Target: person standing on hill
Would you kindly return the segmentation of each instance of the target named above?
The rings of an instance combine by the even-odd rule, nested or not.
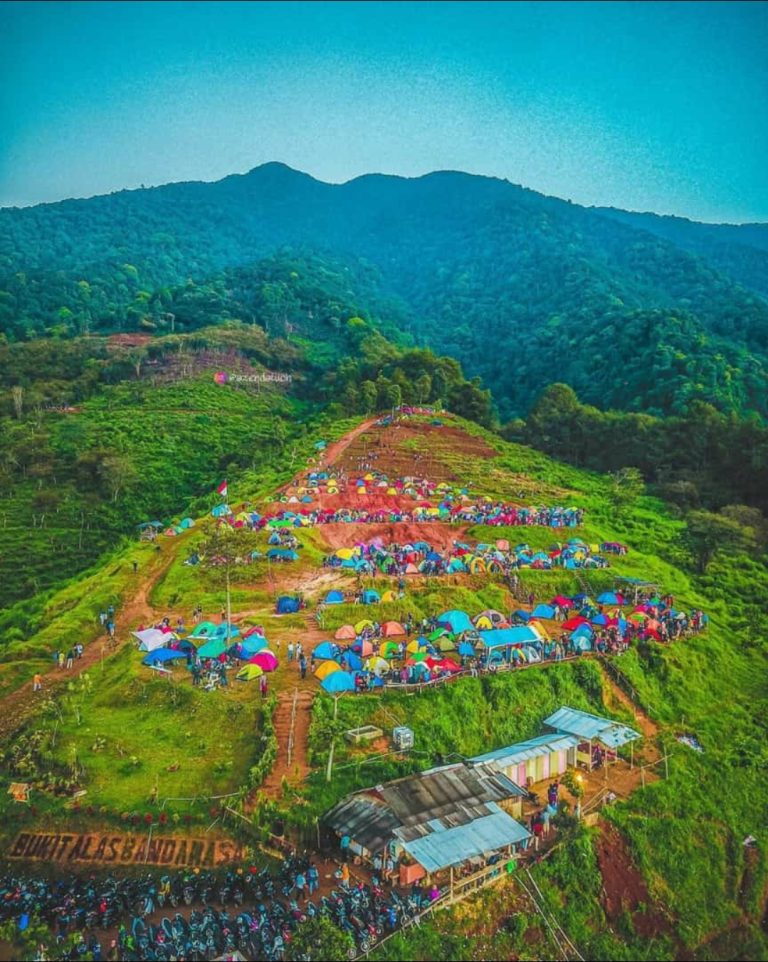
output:
[[[307,661],[305,656],[302,651],[299,660],[300,676],[303,681],[306,677],[307,667]]]
[[[66,659],[66,669],[71,669],[73,665],[74,657],[74,651],[70,648],[67,654]]]
[[[34,674],[33,681],[33,692],[36,692],[42,690],[42,677],[39,672]]]

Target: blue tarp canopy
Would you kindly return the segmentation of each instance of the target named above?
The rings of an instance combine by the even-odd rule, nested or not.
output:
[[[509,628],[502,629],[484,630],[479,632],[481,640],[485,647],[489,649],[504,647],[520,644],[529,644],[541,640],[540,635],[531,626],[516,626]]]
[[[465,824],[452,827],[439,819],[432,819],[427,824],[431,830],[428,834],[400,842],[405,851],[428,872],[436,872],[454,865],[460,864],[470,859],[517,844],[531,837],[529,832],[494,802],[488,802],[485,807],[488,813]],[[394,833],[398,835],[404,830],[400,829]]]
[[[614,749],[641,737],[640,733],[622,724],[611,719],[563,706],[545,720],[543,724],[560,732],[575,735],[585,740],[596,740],[610,748]]]
[[[186,658],[186,652],[181,650],[177,650],[166,648],[160,648],[148,653],[141,662],[146,665],[152,665],[156,663],[164,663],[174,660]]]
[[[344,602],[344,597],[342,592],[337,590],[331,590],[326,594],[324,601],[325,604],[340,604]]]

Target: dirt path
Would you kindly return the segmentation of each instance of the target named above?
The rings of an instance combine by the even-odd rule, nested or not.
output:
[[[82,657],[75,660],[71,669],[52,668],[42,675],[42,692],[32,693],[30,683],[8,694],[0,703],[0,739],[6,739],[18,729],[36,710],[43,697],[56,691],[81,674],[90,670],[103,659],[111,657],[131,639],[130,633],[138,621],[147,617],[147,610],[151,611],[149,597],[155,585],[164,575],[176,556],[172,544],[169,540],[161,546],[156,557],[147,569],[130,600],[116,611],[115,620],[117,643],[110,647],[105,634],[85,646]]]
[[[272,770],[260,788],[249,799],[245,810],[252,808],[259,793],[273,799],[281,797],[284,778],[291,786],[300,783],[310,771],[308,759],[308,741],[314,692],[307,689],[283,690],[278,696],[278,702],[273,719],[277,741],[277,756]]]
[[[362,434],[373,426],[378,419],[378,415],[377,417],[370,418],[341,438],[330,445],[322,452],[317,464],[317,469],[324,469],[335,463],[352,443]]]
[[[658,749],[655,744],[655,739],[660,727],[654,722],[636,705],[625,691],[618,685],[604,665],[600,663],[604,681],[607,688],[609,703],[608,707],[613,709],[621,707],[631,712],[634,718],[636,727],[641,731],[646,741],[646,752],[649,761],[655,761],[660,757]]]

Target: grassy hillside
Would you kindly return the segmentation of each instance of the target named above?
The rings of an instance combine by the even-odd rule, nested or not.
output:
[[[704,575],[696,575],[682,536],[686,525],[671,506],[644,494],[618,505],[608,478],[561,464],[527,447],[505,442],[474,424],[457,420],[462,429],[485,442],[497,455],[480,460],[463,453],[460,433],[450,432],[432,443],[433,469],[449,470],[478,492],[513,500],[525,484],[530,500],[574,504],[586,508],[585,539],[626,541],[631,550],[606,572],[523,572],[523,584],[541,599],[587,586],[593,594],[610,585],[615,574],[656,580],[683,608],[702,607],[712,618],[707,632],[667,647],[644,642],[613,662],[658,730],[659,747],[669,754],[668,777],[651,782],[604,814],[617,828],[648,889],[649,910],[666,920],[650,938],[636,913],[607,918],[597,853],[601,837],[594,829],[564,828],[564,844],[534,873],[544,897],[586,959],[765,958],[768,947],[761,932],[768,867],[763,845],[748,856],[741,842],[748,833],[764,839],[768,826],[761,799],[766,762],[766,647],[753,630],[754,601],[768,593],[766,558],[734,549],[717,552]],[[38,769],[63,779],[77,777],[87,789],[94,820],[119,821],[124,813],[156,813],[150,796],[156,786],[162,797],[244,792],[263,778],[274,752],[267,716],[256,707],[253,687],[208,693],[150,678],[128,649],[89,668],[89,681],[70,684],[53,707],[31,716],[16,745]],[[606,713],[630,723],[632,719],[597,660],[587,659],[508,674],[465,679],[431,692],[340,699],[336,721],[330,697],[315,698],[309,740],[311,773],[305,784],[255,809],[255,824],[270,827],[277,817],[312,837],[317,817],[346,792],[432,765],[440,758],[473,754],[540,733],[541,720],[562,703]],[[204,526],[166,543],[159,557],[144,545],[121,548],[104,568],[36,604],[38,623],[25,639],[7,646],[4,667],[10,689],[65,638],[96,638],[95,612],[107,602],[131,602],[131,559],[155,572],[151,600],[160,609],[187,612],[198,599],[215,612],[225,598],[220,577],[181,564],[204,531]],[[534,919],[506,927],[498,940],[483,929],[482,911],[502,922],[506,905],[514,913],[519,895],[513,884],[393,940],[377,953],[383,959],[551,957],[547,933]],[[300,532],[302,562],[278,571],[271,585],[258,565],[233,592],[233,609],[266,626],[268,638],[302,637],[304,616],[274,617],[273,595],[304,583],[322,557],[322,529]],[[378,618],[431,614],[456,606],[474,613],[488,606],[507,608],[514,603],[503,586],[476,579],[439,579],[377,609]],[[330,742],[339,732],[369,722],[386,729],[405,722],[415,730],[416,750],[407,760],[373,759],[337,738],[332,781],[324,781]],[[233,497],[256,501],[282,473],[257,466],[233,477]],[[72,823],[67,800],[45,797],[45,817],[55,824]],[[8,837],[32,817],[1,801]],[[327,633],[361,610],[339,605],[324,616]],[[206,804],[170,807],[179,818],[212,819]],[[527,529],[525,539],[542,548],[556,538],[550,530]],[[703,747],[702,755],[675,741],[679,733],[696,735]],[[340,422],[324,432],[331,441],[351,424]],[[273,685],[295,684],[284,667]],[[518,540],[519,528],[492,532]],[[478,527],[468,535],[487,540],[489,530]]]

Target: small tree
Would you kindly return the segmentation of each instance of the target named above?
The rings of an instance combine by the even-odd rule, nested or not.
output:
[[[610,497],[614,505],[618,508],[628,505],[635,501],[644,492],[644,478],[638,469],[633,467],[625,467],[611,475]]]
[[[338,927],[329,919],[316,917],[305,922],[298,929],[288,947],[287,956],[288,960],[300,960],[304,959],[323,960],[330,962],[340,962],[349,958],[354,951],[355,947],[352,937]]]
[[[733,519],[719,514],[701,510],[690,512],[686,520],[686,527],[681,535],[681,543],[691,556],[698,573],[703,575],[719,550],[742,549],[754,543],[752,532]]]

